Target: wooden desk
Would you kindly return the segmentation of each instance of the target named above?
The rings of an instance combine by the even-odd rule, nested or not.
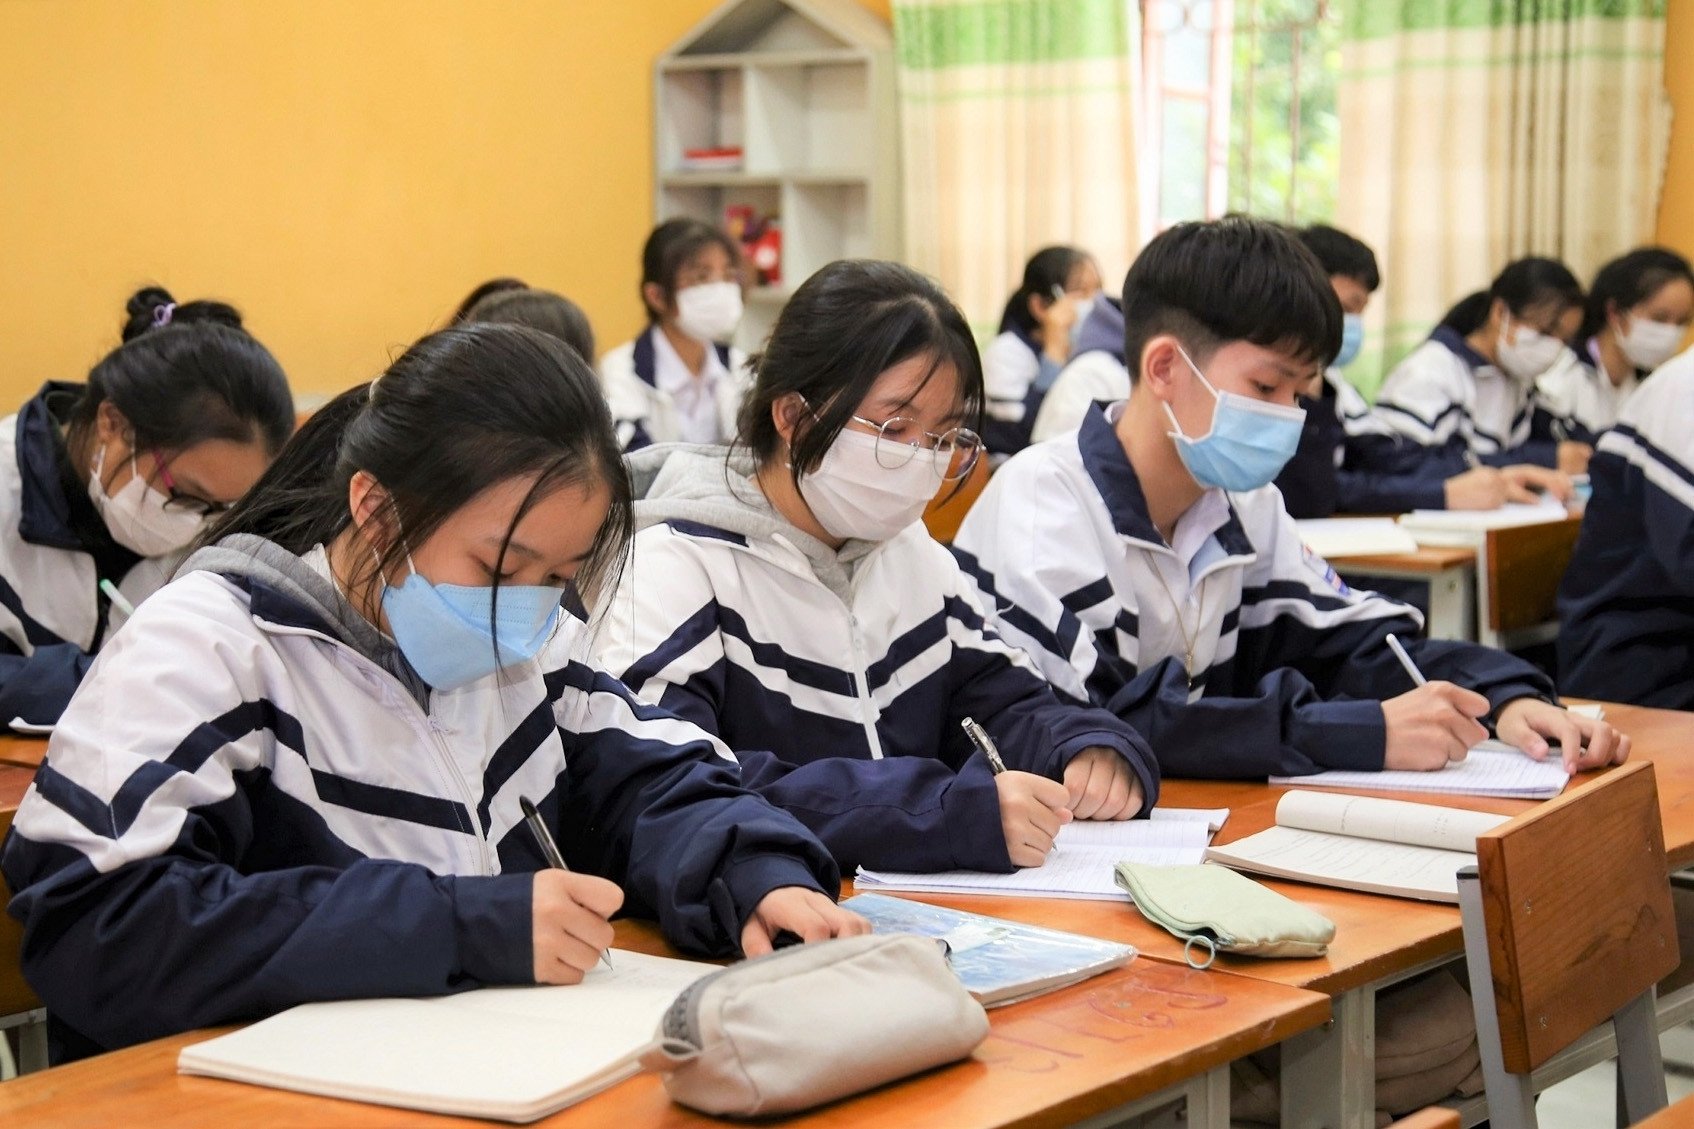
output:
[[[47,738],[22,736],[9,734],[0,734],[0,765],[10,765],[33,769],[40,766],[46,754],[48,743]]]
[[[0,812],[12,813],[16,810],[34,777],[34,769],[5,764],[0,764]]]
[[[1189,1122],[1227,1127],[1228,1062],[1324,1023],[1330,1002],[1319,994],[1221,973],[1196,971],[1153,960],[1136,960],[1127,967],[1050,995],[991,1011],[992,1033],[971,1059],[778,1124],[832,1129],[871,1125],[980,1127],[1069,1125],[1098,1116],[1159,1108],[1189,1091]],[[436,1116],[175,1074],[177,1051],[213,1032],[198,1032],[162,1040],[0,1084],[0,1123],[37,1127],[124,1124],[181,1127],[275,1124],[360,1127],[485,1126],[489,1123]],[[671,1105],[657,1078],[644,1075],[542,1122],[559,1127],[716,1127],[726,1124]],[[618,922],[619,945],[664,952],[650,925]]]
[[[1477,636],[1476,619],[1477,555],[1475,549],[1420,546],[1415,552],[1330,558],[1329,562],[1344,578],[1368,581],[1374,577],[1427,583],[1429,590],[1427,633],[1433,639],[1474,640]]]

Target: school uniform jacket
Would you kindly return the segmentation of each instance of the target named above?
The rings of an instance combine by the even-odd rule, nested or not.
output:
[[[1659,368],[1624,407],[1614,427],[1601,436],[1589,469],[1593,493],[1585,512],[1580,536],[1561,586],[1558,604],[1561,627],[1558,648],[1561,681],[1570,693],[1650,706],[1694,710],[1694,352],[1686,352]]]
[[[604,614],[596,658],[640,695],[707,729],[737,752],[745,783],[800,818],[829,847],[840,864],[929,871],[958,868],[1010,871],[991,770],[960,730],[961,719],[973,716],[995,740],[1007,766],[1057,779],[1070,759],[1089,746],[1105,746],[1126,757],[1151,808],[1158,794],[1158,775],[1142,739],[1110,713],[1061,703],[1029,662],[991,629],[949,554],[917,522],[885,543],[848,542],[839,554],[779,518],[746,476],[752,465],[713,448],[657,448],[636,457],[639,523],[633,558]]]
[[[1374,413],[1366,401],[1337,368],[1328,369],[1319,398],[1300,396],[1300,403],[1307,413],[1299,448],[1275,481],[1291,515],[1298,519],[1327,517],[1335,513],[1398,513],[1418,509],[1444,509],[1447,459],[1395,432]]]
[[[1638,388],[1645,374],[1631,368],[1622,383],[1614,385],[1599,359],[1597,343],[1591,338],[1574,351],[1568,351],[1554,367],[1537,380],[1537,393],[1542,406],[1570,440],[1594,445],[1602,433],[1615,423],[1622,408]]]
[[[620,444],[628,452],[655,443],[676,442],[681,436],[678,412],[672,395],[657,386],[656,336],[663,331],[652,325],[632,340],[603,355],[598,371]],[[745,353],[724,343],[711,346],[726,372],[715,392],[720,433],[726,436],[735,436],[737,411],[750,381]]]
[[[1084,322],[1074,352],[1041,401],[1031,436],[1031,442],[1041,442],[1079,427],[1090,406],[1097,402],[1112,402],[1125,398],[1129,390],[1129,377],[1124,358],[1124,319],[1121,309],[1110,300],[1100,299]]]
[[[8,910],[24,925],[23,970],[76,1051],[116,1047],[195,1027],[259,1017],[305,1001],[378,996],[430,996],[482,985],[532,981],[531,873],[546,864],[518,808],[520,795],[535,800],[571,867],[619,881],[630,912],[657,917],[668,940],[689,952],[728,954],[756,902],[779,885],[835,891],[838,874],[823,848],[792,819],[742,789],[727,750],[693,726],[637,701],[612,677],[586,663],[571,619],[547,657],[449,692],[429,692],[394,648],[340,598],[323,568],[256,537],[233,537],[196,555],[103,652],[58,727],[0,858],[14,895]]]
[[[1393,369],[1379,393],[1374,408],[1384,422],[1415,443],[1438,450],[1453,475],[1468,468],[1472,458],[1484,464],[1500,466],[1526,463],[1550,467],[1556,466],[1556,442],[1547,430],[1550,419],[1543,411],[1538,421],[1534,383],[1516,380],[1475,351],[1456,330],[1443,326]]]
[[[97,587],[101,579],[110,580],[135,605],[161,586],[180,557],[147,561],[114,541],[94,507],[84,483],[72,467],[59,431],[82,388],[75,384],[49,383],[15,415],[0,421],[0,726],[16,717],[47,725],[59,718],[96,653],[126,618]]]
[[[1421,627],[1419,614],[1402,604],[1348,587],[1323,560],[1304,548],[1274,486],[1200,500],[1218,518],[1188,571],[1151,523],[1142,487],[1111,425],[1121,407],[1092,410],[1078,433],[1027,450],[999,469],[963,524],[953,550],[1004,634],[1029,653],[1064,698],[1105,706],[1147,736],[1165,773],[1178,776],[1251,778],[1332,768],[1381,769],[1386,731],[1379,701],[1414,688],[1383,640],[1390,631],[1400,636],[1430,679],[1447,679],[1487,695],[1495,709],[1520,696],[1551,697],[1552,684],[1533,667],[1501,652],[1469,644],[1409,640]],[[1193,670],[1185,667],[1185,629],[1195,643]]]

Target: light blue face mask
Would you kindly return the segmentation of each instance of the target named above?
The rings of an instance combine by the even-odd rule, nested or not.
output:
[[[493,587],[433,584],[416,570],[407,554],[411,573],[402,584],[386,586],[381,601],[394,639],[408,662],[421,678],[435,690],[453,690],[505,668],[533,659],[554,631],[559,618],[562,589],[545,586],[500,585],[496,601]],[[491,613],[497,614],[491,635]]]
[[[1358,357],[1364,343],[1365,333],[1362,315],[1349,313],[1343,316],[1343,336],[1341,348],[1333,363],[1336,368],[1345,367]]]
[[[1263,402],[1233,393],[1220,393],[1214,388],[1184,350],[1178,347],[1182,357],[1216,400],[1211,428],[1204,436],[1192,439],[1184,435],[1168,404],[1162,404],[1174,430],[1169,433],[1185,466],[1199,485],[1238,492],[1256,489],[1272,482],[1297,449],[1307,414],[1302,409]]]

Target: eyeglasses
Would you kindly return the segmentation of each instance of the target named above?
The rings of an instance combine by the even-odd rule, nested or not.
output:
[[[958,481],[968,475],[981,455],[982,441],[976,433],[968,428],[956,427],[940,434],[923,430],[915,419],[897,416],[879,423],[853,414],[851,421],[877,432],[876,461],[885,469],[899,469],[911,462],[921,449],[934,452],[933,465],[939,477],[946,482]]]
[[[159,481],[166,488],[167,498],[163,506],[167,510],[190,513],[203,517],[221,514],[231,509],[231,503],[212,501],[179,491],[169,471],[165,457],[159,450],[154,449],[150,452],[155,460]]]

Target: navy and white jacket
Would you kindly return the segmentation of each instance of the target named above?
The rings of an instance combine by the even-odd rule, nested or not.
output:
[[[989,451],[999,454],[1015,453],[1029,443],[1032,428],[1044,396],[1061,370],[1061,365],[1050,358],[1034,340],[1017,328],[1008,328],[999,333],[983,351],[982,360],[986,401],[985,408],[984,441]]]
[[[1298,450],[1275,481],[1290,514],[1297,519],[1329,517],[1333,513],[1399,513],[1417,509],[1444,509],[1448,459],[1397,433],[1372,411],[1368,403],[1337,368],[1328,369],[1320,398],[1299,397],[1307,415]]]
[[[23,971],[58,1024],[58,1055],[118,1047],[185,1029],[263,1016],[305,1001],[377,996],[424,996],[532,980],[531,873],[546,865],[518,807],[520,795],[535,799],[571,867],[619,881],[631,912],[656,917],[670,942],[695,953],[728,954],[757,901],[781,885],[835,891],[838,871],[820,844],[794,820],[743,789],[727,750],[695,727],[635,700],[614,678],[586,663],[580,637],[556,639],[553,655],[449,692],[429,692],[392,645],[338,595],[320,549],[301,559],[258,537],[234,537],[195,555],[101,655],[59,725],[0,857],[13,897],[8,910],[24,924]]]
[[[60,716],[96,653],[126,619],[97,587],[101,579],[111,580],[132,604],[138,604],[164,583],[181,557],[145,560],[113,540],[71,463],[60,431],[81,392],[80,384],[48,383],[13,416],[0,421],[0,724],[18,716],[32,723],[51,724]]]
[[[655,443],[675,442],[681,437],[678,409],[672,396],[658,386],[657,340],[663,333],[656,324],[603,356],[597,369],[620,443],[627,452]],[[716,344],[709,355],[725,370],[715,395],[720,433],[727,437],[736,435],[736,416],[750,380],[745,353],[726,344]]]
[[[1037,443],[1076,429],[1093,403],[1112,402],[1125,398],[1129,391],[1129,376],[1125,362],[1124,317],[1120,307],[1109,299],[1098,300],[1083,324],[1073,353],[1040,402],[1030,440]]]
[[[1631,368],[1621,383],[1614,384],[1600,360],[1597,342],[1591,337],[1576,350],[1567,350],[1558,363],[1537,381],[1537,394],[1542,407],[1561,429],[1565,438],[1592,445],[1617,421],[1621,409],[1637,390],[1646,374]]]
[[[1539,412],[1534,384],[1511,377],[1474,350],[1456,330],[1443,326],[1391,371],[1376,399],[1375,410],[1383,421],[1415,443],[1439,451],[1450,477],[1478,462],[1489,465],[1532,464],[1549,467],[1556,466],[1556,442],[1548,429],[1551,417]]]
[[[926,871],[960,868],[1010,871],[993,775],[960,730],[961,719],[972,716],[992,735],[1009,767],[1057,779],[1071,758],[1089,746],[1107,746],[1124,756],[1140,780],[1148,808],[1157,800],[1158,775],[1143,740],[1124,723],[1103,711],[1062,704],[1028,661],[990,629],[951,557],[917,522],[885,543],[850,541],[838,553],[778,517],[750,478],[750,460],[726,460],[725,449],[674,447],[632,455],[637,482],[639,531],[633,558],[606,610],[596,657],[640,695],[708,729],[737,752],[746,785],[793,813],[822,839],[842,865]]]
[[[1274,485],[1236,495],[1210,490],[1178,521],[1169,546],[1151,522],[1140,482],[1112,426],[1122,406],[1092,410],[1078,433],[1029,449],[1000,468],[965,520],[953,548],[1005,635],[1028,651],[1063,697],[1104,706],[1146,734],[1167,776],[1251,778],[1337,768],[1376,770],[1384,763],[1385,725],[1379,700],[1414,688],[1383,640],[1390,631],[1408,639],[1422,627],[1418,612],[1384,597],[1350,589],[1323,560],[1305,549]],[[1520,696],[1552,697],[1552,685],[1535,668],[1504,653],[1464,643],[1415,641],[1409,647],[1424,673],[1485,693],[1495,709]]]
[[[1661,366],[1624,407],[1614,427],[1601,436],[1589,469],[1593,493],[1585,511],[1580,537],[1561,585],[1558,604],[1561,627],[1558,650],[1561,683],[1573,694],[1658,707],[1694,710],[1694,350]]]

